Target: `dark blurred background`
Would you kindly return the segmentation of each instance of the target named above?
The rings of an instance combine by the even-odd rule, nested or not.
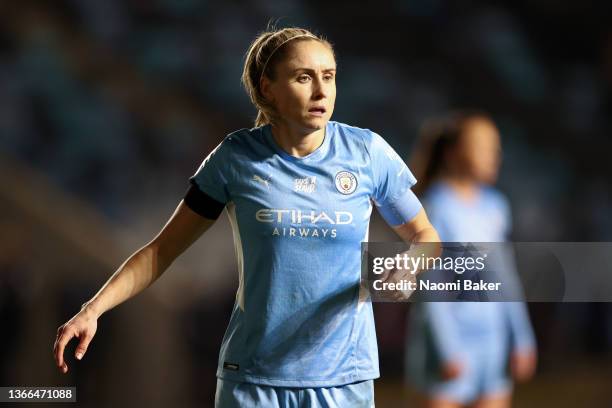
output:
[[[77,385],[79,406],[213,406],[217,355],[238,285],[230,227],[225,215],[147,291],[100,318],[97,335],[82,363],[69,358],[70,372],[61,376],[54,366],[52,347],[57,327],[71,317],[129,255],[150,240],[164,224],[187,189],[187,181],[210,150],[230,131],[252,126],[255,112],[240,84],[244,52],[256,34],[275,18],[278,26],[300,25],[325,35],[335,46],[338,62],[338,96],[333,120],[376,130],[407,158],[424,119],[454,108],[477,108],[489,111],[502,131],[504,160],[499,186],[512,201],[515,241],[612,241],[612,137],[612,24],[607,2],[514,1],[499,2],[419,0],[366,3],[282,0],[217,2],[193,0],[65,0],[47,1],[0,1],[0,319],[0,386]],[[541,352],[537,378],[517,388],[516,407],[612,407],[612,308],[609,303],[529,304]],[[376,309],[382,376],[377,382],[377,407],[411,406],[413,393],[403,382],[402,362],[407,305],[378,304]],[[394,239],[376,215],[371,230],[371,240]]]

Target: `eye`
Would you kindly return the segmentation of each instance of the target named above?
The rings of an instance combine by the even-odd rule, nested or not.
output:
[[[311,79],[309,75],[301,74],[303,75],[298,76],[297,81],[301,83],[305,83],[309,81]]]
[[[324,75],[323,79],[326,81],[330,81],[334,79],[334,74],[327,74],[325,75]]]

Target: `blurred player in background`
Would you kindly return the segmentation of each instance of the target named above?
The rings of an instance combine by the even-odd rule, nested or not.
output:
[[[468,406],[481,407],[510,407],[512,383],[507,371],[517,380],[527,380],[533,375],[536,363],[536,347],[532,330],[524,303],[518,302],[424,302],[413,304],[409,320],[408,348],[406,353],[408,378],[417,389],[426,395],[426,406],[435,408]],[[482,112],[456,112],[443,119],[431,121],[424,126],[411,165],[420,181],[415,190],[422,198],[432,222],[443,242],[502,242],[507,240],[511,225],[509,204],[501,192],[492,187],[496,181],[501,159],[501,147],[498,129],[490,117]]]
[[[78,314],[59,328],[55,348],[56,363],[65,374],[68,369],[62,353],[72,337],[80,338],[75,357],[81,360],[95,332],[98,316],[152,284],[176,258],[213,224],[225,207],[232,225],[239,270],[239,286],[233,311],[222,345],[218,364],[216,402],[217,407],[337,406],[342,407],[370,407],[374,405],[373,379],[380,377],[372,306],[360,287],[361,242],[366,240],[373,203],[402,239],[412,243],[440,241],[411,187],[416,181],[404,162],[380,136],[371,131],[331,121],[336,95],[336,62],[331,43],[301,28],[288,28],[259,34],[247,52],[242,81],[251,99],[259,111],[254,129],[243,129],[226,136],[190,179],[191,187],[160,234],[129,258]]]

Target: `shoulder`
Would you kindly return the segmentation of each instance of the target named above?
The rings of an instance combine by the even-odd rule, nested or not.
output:
[[[335,121],[329,121],[330,126],[338,133],[345,135],[349,135],[363,137],[365,134],[373,132],[371,130]]]
[[[488,220],[491,225],[497,225],[498,237],[499,240],[505,240],[507,239],[512,227],[512,212],[509,200],[508,199],[505,194],[493,187],[486,186],[482,188],[484,210],[486,214],[490,214]]]
[[[365,142],[372,142],[375,138],[382,138],[373,131],[367,128],[363,128],[339,122],[333,121],[329,121],[330,124],[335,132],[343,137],[352,138],[356,138],[361,140]]]
[[[379,150],[385,151],[390,147],[381,136],[371,129],[354,126],[343,123],[332,121],[329,122],[337,138],[339,138],[344,144],[357,146],[370,155]]]
[[[226,135],[221,144],[226,145],[231,148],[235,148],[246,147],[253,143],[261,142],[263,135],[263,127],[257,127],[253,128],[245,128],[239,129],[230,133]]]
[[[226,135],[210,154],[226,157],[251,151],[263,143],[263,134],[262,127],[250,128],[252,129],[245,128],[239,129]]]
[[[448,186],[443,183],[444,182],[433,182],[429,187],[423,194],[422,200],[426,202],[431,206],[446,206],[452,198],[452,194]]]
[[[453,201],[454,199],[452,193],[444,183],[438,182],[434,183],[426,190],[422,196],[422,202],[427,211],[427,213],[430,219],[442,220],[446,218],[452,218],[452,214],[457,207]]]
[[[489,186],[482,186],[481,189],[485,202],[489,205],[500,209],[505,212],[510,212],[510,206],[509,201],[505,194],[499,190],[493,187]]]

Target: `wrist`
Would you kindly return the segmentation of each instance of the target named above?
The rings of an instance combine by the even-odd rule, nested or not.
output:
[[[97,306],[93,300],[84,303],[81,308],[81,311],[91,316],[92,318],[97,319],[102,313]]]

